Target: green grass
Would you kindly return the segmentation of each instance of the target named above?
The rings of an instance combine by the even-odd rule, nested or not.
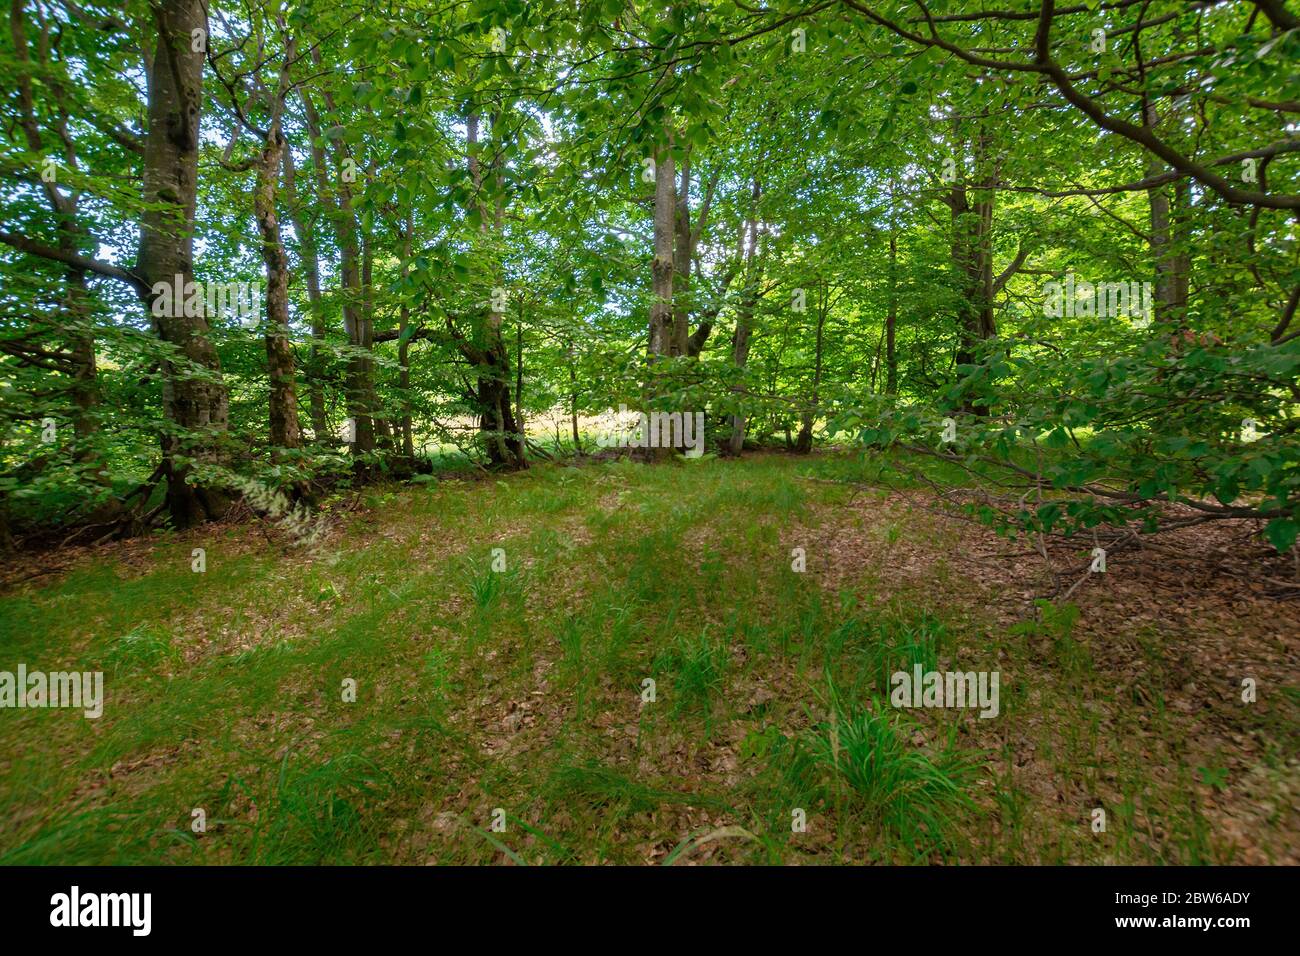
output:
[[[918,749],[907,740],[908,726],[877,697],[870,708],[846,704],[833,694],[833,718],[818,725],[813,735],[817,763],[829,769],[851,789],[849,802],[922,860],[936,850],[949,847],[964,812],[975,807],[965,792],[977,774],[976,754],[957,750],[950,736],[934,757]]]
[[[0,863],[318,863],[965,862],[1226,861],[1231,855],[1188,794],[1198,786],[1229,787],[1217,758],[1186,754],[1173,713],[1156,715],[1175,775],[1153,780],[1121,709],[1104,723],[1088,717],[1105,693],[1106,673],[1058,610],[1003,633],[988,621],[976,586],[959,595],[943,570],[944,531],[882,504],[850,513],[845,486],[802,478],[863,480],[860,459],[761,457],[646,466],[626,461],[540,467],[505,479],[433,481],[367,490],[371,508],[343,514],[321,552],[303,554],[245,524],[165,536],[83,561],[69,571],[0,596],[0,668],[104,670],[106,702],[101,720],[58,709],[0,711]],[[895,712],[888,706],[889,674],[913,667],[1004,670],[1002,718],[984,723],[967,711]],[[895,548],[935,550],[935,578],[903,594],[877,593]],[[869,549],[852,575],[829,587],[818,576],[835,558],[815,542],[840,521]],[[1104,845],[1087,830],[1088,795],[1063,808],[1047,796],[1059,784],[1073,795],[1091,786],[1122,793]],[[1012,758],[1013,741],[1031,735],[1050,780],[1029,779]],[[1020,666],[1047,661],[1049,686],[1016,681]],[[790,547],[808,541],[809,572],[791,572]],[[193,547],[207,549],[207,572],[189,570]],[[1103,781],[1096,750],[1119,762]],[[642,702],[644,680],[656,681],[656,701]],[[505,810],[505,832],[491,829],[495,808]],[[806,813],[806,832],[791,829],[795,810]],[[204,833],[191,829],[196,809],[207,819]],[[356,681],[356,702],[343,699],[346,681]]]

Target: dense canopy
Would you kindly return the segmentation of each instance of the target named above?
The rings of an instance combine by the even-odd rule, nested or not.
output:
[[[491,468],[524,469],[531,458],[592,450],[589,417],[617,407],[706,415],[707,449],[733,454],[772,440],[805,452],[818,440],[907,447],[1004,470],[1010,481],[1064,492],[1032,511],[990,499],[984,516],[1040,529],[1157,520],[1155,504],[1182,501],[1204,516],[1260,516],[1279,551],[1296,540],[1300,161],[1297,16],[1281,2],[871,3],[392,2],[36,2],[13,3],[0,58],[5,78],[0,320],[0,508],[6,540],[64,523],[119,533],[221,517],[249,479],[306,502],[337,483],[416,475],[453,454]]]

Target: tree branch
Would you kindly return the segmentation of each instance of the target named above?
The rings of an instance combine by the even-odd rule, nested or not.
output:
[[[131,285],[143,298],[150,294],[151,288],[140,275],[128,270],[71,252],[67,252],[24,237],[0,230],[0,241],[18,250],[50,260],[58,262],[121,281]]]

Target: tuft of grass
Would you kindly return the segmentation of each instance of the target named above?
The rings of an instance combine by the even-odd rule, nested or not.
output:
[[[889,715],[887,706],[877,697],[869,707],[845,706],[832,687],[831,717],[812,730],[813,752],[822,767],[849,786],[856,808],[920,858],[949,847],[963,815],[975,807],[966,790],[974,781],[977,755],[956,749],[952,736],[931,754],[914,747],[906,737],[907,726],[898,714]]]
[[[671,675],[670,691],[673,696],[673,713],[677,714],[687,709],[701,709],[708,718],[712,713],[712,698],[722,685],[730,663],[728,648],[720,641],[711,637],[707,630],[695,638],[679,637],[675,643],[660,653],[654,663],[654,673]]]
[[[900,613],[879,613],[872,617],[849,616],[828,632],[824,652],[827,667],[834,671],[840,662],[846,660],[857,667],[858,690],[868,693],[889,693],[891,675],[898,671],[910,672],[919,663],[924,671],[938,670],[939,655],[950,645],[950,637],[944,624],[929,614],[907,615]]]
[[[506,597],[518,590],[518,575],[513,567],[503,571],[495,571],[490,566],[482,567],[471,565],[463,572],[463,578],[475,606],[481,611],[488,611],[502,604]]]
[[[159,633],[151,626],[141,624],[111,643],[104,656],[105,664],[117,671],[150,670],[164,662],[176,659],[179,655],[169,638]]]
[[[388,775],[374,762],[356,753],[345,753],[312,765],[290,767],[290,755],[286,752],[271,800],[277,811],[256,821],[250,862],[262,865],[281,865],[359,862],[378,845],[371,809],[391,790]]]

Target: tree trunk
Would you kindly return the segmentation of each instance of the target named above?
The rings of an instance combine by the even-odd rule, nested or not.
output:
[[[276,209],[276,188],[285,142],[277,119],[270,127],[257,168],[254,204],[266,274],[266,321],[265,340],[270,384],[269,405],[269,441],[275,456],[279,449],[297,449],[303,445],[298,419],[294,359],[289,337],[288,284],[289,268]]]
[[[672,355],[674,314],[673,309],[675,220],[677,203],[674,180],[674,163],[669,145],[657,150],[655,160],[654,227],[653,235],[654,251],[652,266],[652,300],[650,309],[649,354],[652,363],[660,357]]]
[[[169,298],[175,303],[185,298],[185,286],[193,281],[192,249],[204,53],[192,51],[192,31],[206,31],[204,5],[198,0],[164,0],[154,5],[157,33],[155,50],[148,66],[148,123],[144,151],[143,191],[148,207],[142,216],[137,271],[151,290],[146,297],[151,312],[167,313],[152,316],[158,335],[176,349],[176,358],[164,362],[163,402],[170,426],[161,438],[168,507],[175,527],[181,528],[224,515],[231,499],[225,491],[190,483],[191,467],[182,457],[204,464],[218,464],[228,421],[228,397],[217,352],[208,337],[209,328],[204,315],[186,315],[186,309],[155,309],[162,285],[182,284]]]
[[[493,305],[497,297],[490,294],[488,308],[482,331],[485,345],[481,349],[461,341],[461,350],[476,368],[477,398],[480,415],[480,435],[486,448],[491,468],[527,469],[523,437],[513,411],[511,400],[509,355],[502,335],[503,313]],[[484,173],[477,155],[479,116],[472,113],[467,119],[467,139],[470,171],[479,199],[481,235],[487,237],[494,227],[499,234],[504,225],[504,209],[499,198],[493,201],[491,221],[482,196]],[[495,161],[487,173],[495,174]]]
[[[752,323],[757,304],[758,288],[762,277],[761,260],[756,259],[759,234],[758,223],[758,203],[761,196],[761,183],[756,176],[752,181],[750,217],[746,225],[749,240],[743,251],[746,285],[737,310],[737,319],[732,344],[732,363],[739,371],[746,368],[752,334]],[[727,453],[731,456],[738,456],[742,453],[748,418],[742,414],[732,415],[732,427],[727,446]],[[732,392],[739,392],[740,385],[732,387]]]
[[[527,467],[521,432],[514,416],[509,381],[509,359],[502,341],[498,335],[491,349],[482,354],[485,360],[477,365],[478,401],[481,411],[480,426],[487,448],[490,466],[495,468],[520,469]]]
[[[652,289],[652,301],[650,306],[647,375],[644,393],[647,414],[666,385],[657,378],[662,360],[674,355],[674,253],[677,207],[674,161],[671,153],[672,135],[665,129],[665,143],[655,150],[654,179]],[[663,461],[672,456],[671,446],[645,449],[647,459]]]
[[[377,390],[375,378],[376,363],[373,354],[373,320],[374,312],[373,289],[374,237],[372,232],[361,233],[361,295],[358,322],[358,346],[364,351],[361,359],[363,366],[359,385],[363,398],[364,413],[372,423],[374,435],[374,448],[392,455],[396,455],[396,447],[387,414]],[[375,473],[367,468],[368,475]]]
[[[524,436],[526,426],[524,418],[523,405],[524,373],[524,307],[521,301],[519,312],[519,320],[516,332],[516,376],[515,399],[515,415],[517,427],[522,440]]]
[[[674,200],[673,273],[673,308],[671,346],[671,355],[678,356],[688,354],[692,244],[692,227],[689,209],[691,168],[689,149],[680,166],[680,185]]]
[[[363,302],[361,253],[358,222],[353,208],[349,176],[355,176],[356,165],[339,141],[334,141],[333,149],[339,170],[338,188],[330,188],[324,150],[319,144],[324,140],[319,115],[305,90],[301,95],[310,136],[314,162],[319,176],[322,198],[335,197],[327,206],[340,252],[340,279],[344,325],[349,344],[356,350],[346,363],[344,385],[347,407],[351,424],[352,452],[357,459],[375,451],[375,435],[371,404],[373,389],[371,379],[371,363],[365,352],[369,351],[371,334]],[[370,467],[358,464],[356,470],[360,477],[369,477]],[[333,112],[333,98],[325,94],[326,107]],[[313,51],[313,61],[320,67],[319,51]]]
[[[1178,207],[1171,208],[1170,186],[1156,186],[1147,190],[1150,219],[1150,250],[1154,262],[1156,277],[1154,292],[1154,320],[1161,322],[1175,323],[1180,329],[1186,327],[1188,252],[1179,242],[1182,232]],[[1148,100],[1144,107],[1143,116],[1144,125],[1153,129],[1160,125],[1162,120],[1153,104]],[[1159,175],[1167,171],[1160,159],[1148,153],[1145,172],[1148,177]],[[1186,185],[1182,184],[1172,190],[1175,202],[1186,197]]]
[[[404,294],[399,314],[399,343],[398,348],[399,382],[402,398],[402,410],[400,426],[402,437],[402,454],[409,462],[414,460],[411,406],[409,391],[410,386],[409,341],[405,333],[409,325],[410,309]],[[413,225],[413,215],[408,212],[403,225],[402,240],[402,264],[400,270],[403,288],[408,275],[412,249]]]
[[[955,358],[956,366],[973,365],[978,357],[978,346],[996,333],[993,309],[992,246],[992,223],[997,172],[989,163],[989,136],[982,127],[978,134],[975,151],[976,174],[973,186],[975,197],[973,205],[965,183],[959,179],[954,185],[947,201],[951,208],[953,226],[952,257],[958,280],[958,342]],[[989,409],[982,403],[968,400],[966,410],[975,415],[986,415]]]
[[[307,377],[313,438],[318,444],[330,438],[325,406],[325,390],[322,347],[326,330],[321,291],[319,259],[315,226],[306,215],[296,192],[296,177],[291,148],[283,150],[284,188],[295,231],[299,239],[311,317],[312,342],[307,365]]]
[[[677,193],[674,216],[673,260],[674,264],[673,350],[673,355],[698,356],[709,338],[720,305],[702,310],[698,326],[692,334],[690,328],[690,317],[693,310],[690,292],[697,245],[707,224],[714,194],[721,170],[715,169],[702,198],[697,221],[692,223],[690,201],[691,169],[688,152],[680,172],[681,186]],[[731,272],[723,280],[723,294],[730,281]]]
[[[890,236],[890,259],[891,281],[890,298],[885,330],[886,348],[886,391],[888,395],[895,395],[897,391],[897,366],[896,343],[897,305],[896,287],[893,276],[896,259],[896,237]]]
[[[576,370],[573,361],[572,349],[570,345],[568,352],[569,360],[570,399],[570,411],[572,435],[574,443],[575,454],[582,454],[579,428],[578,413],[578,391]]]
[[[897,297],[897,233],[894,219],[895,183],[891,177],[890,188],[891,229],[889,244],[889,298],[885,332],[886,370],[887,381],[886,392],[891,396],[897,393],[896,327],[898,302]]]
[[[795,445],[795,453],[800,454],[809,454],[812,448],[812,434],[819,398],[819,393],[823,362],[824,325],[829,310],[828,303],[828,291],[824,282],[819,297],[815,337],[815,363],[813,384],[810,406],[802,413],[801,426]]]
[[[752,318],[755,302],[747,291],[738,308],[737,315],[737,324],[733,334],[732,349],[732,362],[735,367],[742,370],[746,367],[752,335]],[[734,414],[731,419],[732,429],[728,440],[727,451],[730,456],[738,456],[742,453],[747,424],[747,416],[743,414]],[[733,386],[732,392],[739,392],[740,386]]]

